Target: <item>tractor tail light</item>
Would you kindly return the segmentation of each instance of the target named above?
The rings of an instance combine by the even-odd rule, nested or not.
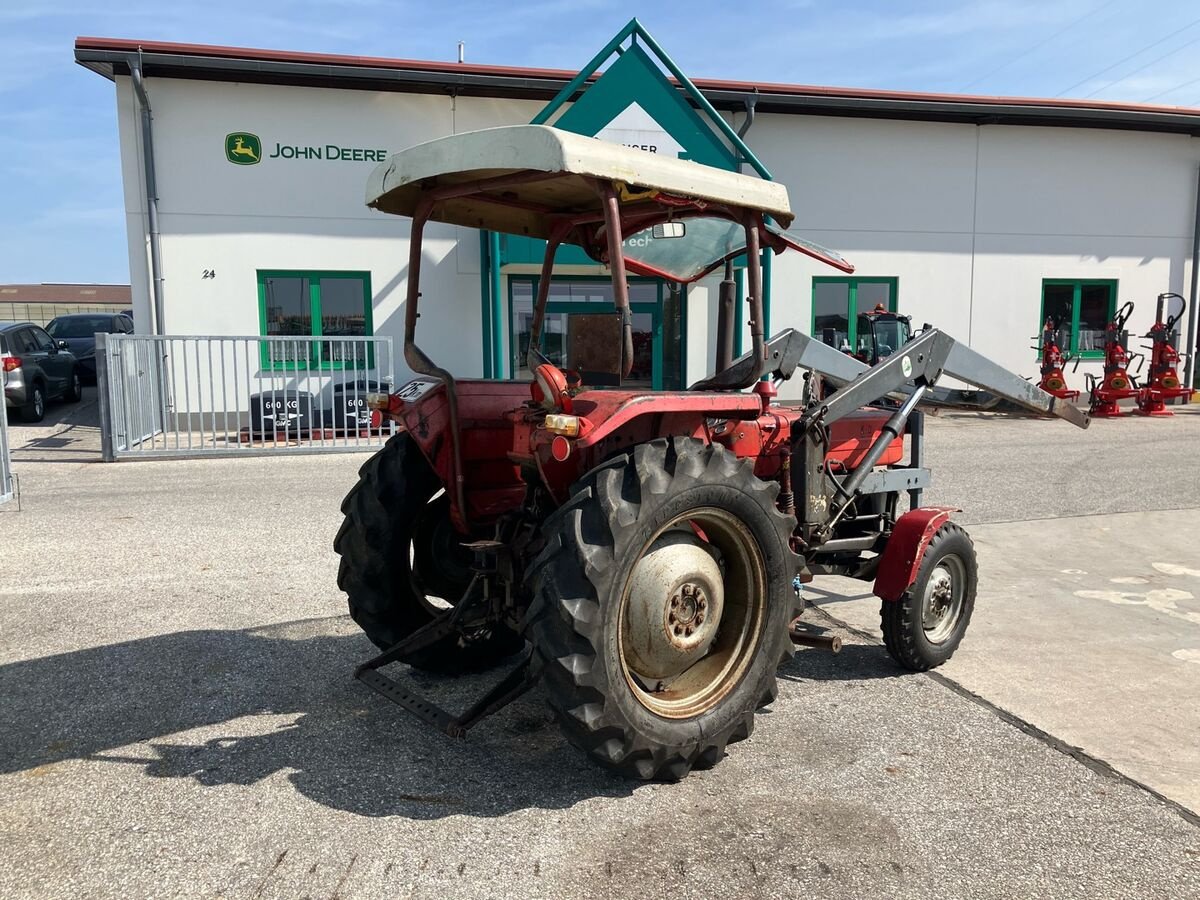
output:
[[[549,414],[545,416],[544,428],[551,433],[568,437],[577,437],[580,432],[580,420],[577,416],[561,414]]]
[[[22,366],[22,360],[20,357],[12,356],[5,356],[3,359],[3,371],[7,372],[16,370]]]
[[[556,435],[551,444],[551,453],[553,458],[559,462],[564,462],[570,457],[571,449],[571,444],[563,435]]]

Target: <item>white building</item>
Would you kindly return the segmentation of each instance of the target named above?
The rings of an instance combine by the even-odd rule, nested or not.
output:
[[[841,252],[858,270],[849,277],[795,253],[773,263],[769,327],[852,329],[853,310],[885,302],[919,323],[933,323],[1017,372],[1037,377],[1033,344],[1047,314],[1061,315],[1071,348],[1085,359],[1071,385],[1083,388],[1083,371],[1097,371],[1103,325],[1119,303],[1135,300],[1132,334],[1148,330],[1159,292],[1194,293],[1200,110],[1060,100],[1017,100],[698,80],[696,87],[735,129],[744,123],[747,98],[757,102],[745,141],[777,181],[787,184],[797,217],[793,230]],[[376,162],[407,146],[452,133],[531,121],[575,74],[568,72],[85,38],[76,42],[76,61],[115,82],[134,302],[138,328],[173,334],[270,334],[288,326],[402,336],[408,223],[364,207],[366,177]],[[517,238],[483,242],[475,230],[434,225],[426,236],[420,342],[433,358],[459,375],[510,377],[540,253]],[[686,384],[704,375],[714,360],[716,276],[687,288],[682,300],[649,279],[631,291],[643,350],[652,356],[655,385]],[[699,119],[675,87],[666,101],[651,80],[608,78],[614,64],[596,85],[610,83],[590,114],[599,136],[705,160],[695,146],[722,140],[696,130]],[[570,255],[556,270],[550,318],[607,298],[600,267]],[[130,72],[140,64],[150,111],[159,239],[150,239],[143,109]],[[688,109],[672,122],[648,111],[656,102]],[[155,243],[162,280],[154,291],[151,251]]]

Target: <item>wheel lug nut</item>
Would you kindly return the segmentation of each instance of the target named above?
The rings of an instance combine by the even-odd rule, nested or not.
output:
[[[703,624],[704,618],[703,613],[699,613],[695,620],[696,625]]]

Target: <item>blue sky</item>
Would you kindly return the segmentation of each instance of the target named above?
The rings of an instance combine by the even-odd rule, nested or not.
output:
[[[1083,97],[1200,106],[1200,5],[1193,0],[948,0],[904,3],[806,0],[737,5],[726,2],[626,3],[615,0],[542,0],[538,2],[404,2],[400,0],[209,0],[203,3],[155,0],[0,0],[0,32],[6,37],[0,72],[0,282],[127,281],[128,275],[112,84],[73,63],[73,41],[78,34],[368,55],[452,60],[462,39],[470,62],[579,69],[630,18],[636,15],[690,76],[968,93]]]

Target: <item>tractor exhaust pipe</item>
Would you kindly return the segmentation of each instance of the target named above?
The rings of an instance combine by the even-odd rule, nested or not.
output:
[[[721,373],[731,367],[734,357],[734,335],[736,296],[736,283],[734,279],[732,260],[725,263],[724,277],[719,286],[718,299],[716,342],[716,361],[714,373]]]

